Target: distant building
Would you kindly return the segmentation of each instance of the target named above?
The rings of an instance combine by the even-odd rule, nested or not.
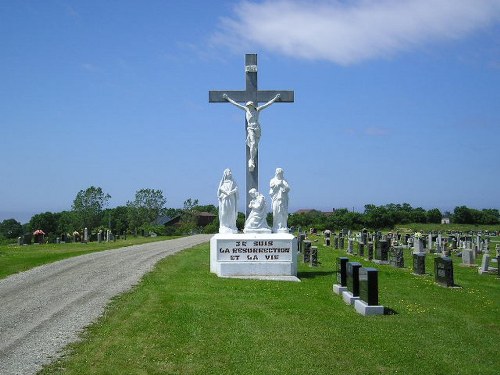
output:
[[[446,217],[447,218],[442,218],[441,220],[441,224],[450,224],[450,218]]]

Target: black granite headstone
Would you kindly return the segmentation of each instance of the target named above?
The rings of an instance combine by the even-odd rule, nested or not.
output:
[[[361,267],[359,270],[359,295],[360,299],[369,305],[374,306],[378,305],[378,270],[374,268],[367,268]]]
[[[303,242],[303,257],[304,263],[308,263],[310,262],[311,248],[311,241],[306,240],[304,241]]]
[[[335,236],[334,239],[334,249],[338,249],[339,247],[339,240],[338,236]]]
[[[347,276],[346,285],[348,290],[352,293],[353,297],[355,297],[359,296],[359,269],[360,269],[362,265],[360,263],[356,262],[347,262],[346,268],[347,272],[346,274]]]
[[[387,240],[381,240],[377,242],[377,244],[375,258],[376,259],[383,261],[388,261],[388,257],[389,243]]]
[[[325,240],[325,244],[326,246],[330,246],[331,239],[329,238],[331,237],[326,237]]]
[[[336,262],[337,278],[337,282],[340,286],[345,287],[347,286],[347,263],[350,259],[346,257],[337,257]]]
[[[365,246],[363,242],[359,242],[358,245],[359,245],[358,248],[358,255],[362,257],[364,256],[364,246]]]
[[[422,275],[425,274],[425,254],[423,253],[414,253],[413,256],[413,272],[418,275]]]
[[[340,249],[344,249],[344,246],[345,242],[344,237],[340,237],[339,242],[339,247]]]
[[[373,242],[369,242],[368,245],[368,259],[371,260],[373,259],[374,250],[374,246]]]
[[[449,287],[454,286],[453,266],[452,259],[448,257],[434,257],[434,262],[435,282],[441,285]]]
[[[315,246],[311,246],[310,249],[310,260],[311,266],[317,266],[318,262],[318,248]]]
[[[497,274],[500,278],[500,256],[497,256]]]

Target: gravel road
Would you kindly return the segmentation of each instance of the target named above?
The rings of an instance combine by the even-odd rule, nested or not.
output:
[[[196,235],[189,237],[128,247],[79,256],[43,266],[0,280],[0,375],[19,374],[33,374],[40,370],[43,364],[52,362],[67,344],[78,339],[78,333],[101,315],[110,299],[137,284],[145,273],[151,270],[160,259],[184,249],[209,241],[210,235]]]

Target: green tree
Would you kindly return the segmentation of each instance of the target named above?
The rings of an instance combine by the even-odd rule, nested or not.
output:
[[[111,197],[109,194],[103,192],[102,188],[92,186],[84,190],[79,191],[73,202],[72,209],[75,214],[80,229],[87,227],[88,228],[96,228],[101,224],[103,209],[107,206],[108,202]]]
[[[455,207],[453,214],[453,219],[454,223],[461,224],[473,224],[473,216],[471,211],[468,207],[464,206],[457,206],[459,207]]]
[[[428,223],[441,223],[442,217],[443,217],[439,209],[435,208],[434,209],[428,210],[426,214]]]
[[[144,225],[148,225],[154,222],[160,215],[164,214],[166,201],[161,190],[149,189],[141,189],[136,192],[134,201],[130,202],[127,202],[129,229],[137,229]]]
[[[39,229],[43,230],[47,234],[56,234],[58,231],[58,225],[60,214],[56,213],[48,212],[37,214],[30,219],[29,225],[31,232]]]
[[[16,237],[22,236],[23,232],[23,228],[21,224],[19,222],[12,218],[13,219],[9,219],[3,220],[0,224],[0,237],[3,237],[9,239],[18,238]]]

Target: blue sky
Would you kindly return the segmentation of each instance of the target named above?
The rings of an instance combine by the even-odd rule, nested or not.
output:
[[[409,203],[414,207],[451,209],[462,204],[472,208],[500,208],[500,0],[219,1],[26,1],[0,1],[0,220],[13,217],[24,223],[35,213],[69,210],[78,191],[97,185],[112,196],[109,207],[126,204],[140,188],[162,189],[169,207],[181,207],[187,198],[199,199],[201,204],[217,204],[216,190],[224,169],[230,167],[241,189],[245,184],[245,144],[244,113],[229,104],[208,104],[208,90],[244,90],[244,53],[258,53],[259,89],[295,90],[295,104],[275,104],[261,114],[263,133],[260,145],[260,190],[265,194],[276,167],[282,167],[291,186],[290,209],[313,208],[324,210],[341,207],[360,209],[366,204]]]

